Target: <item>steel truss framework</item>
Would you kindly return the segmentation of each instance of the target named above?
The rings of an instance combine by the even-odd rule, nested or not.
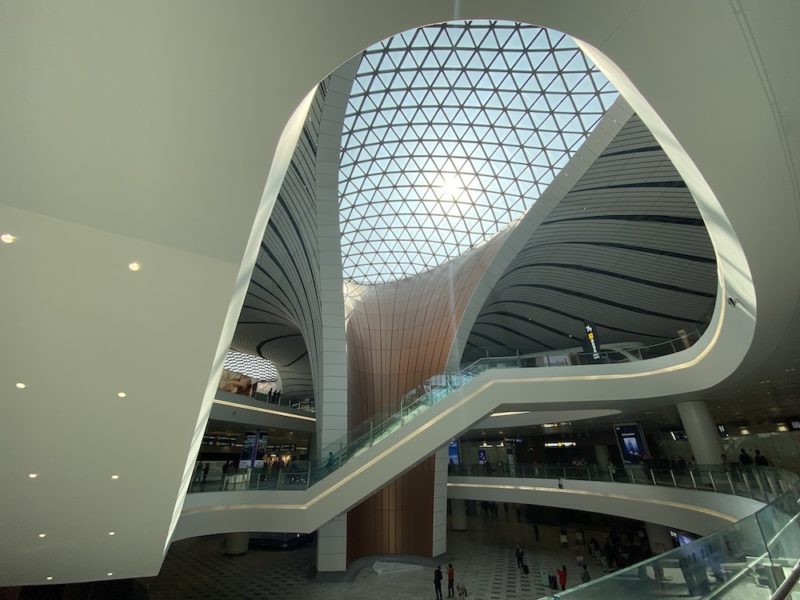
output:
[[[344,124],[339,186],[344,277],[360,283],[373,284],[406,278],[439,265],[488,239],[527,211],[579,147],[618,94],[614,88],[566,34],[530,25],[492,21],[469,21],[430,26],[402,33],[365,50],[353,87]]]

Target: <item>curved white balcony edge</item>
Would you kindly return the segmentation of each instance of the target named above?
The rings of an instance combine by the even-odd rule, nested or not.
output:
[[[748,516],[765,506],[762,502],[741,496],[665,486],[574,480],[562,480],[563,489],[559,489],[557,480],[536,478],[524,479],[472,477],[451,477],[448,482],[448,498],[520,503],[585,511],[634,519],[677,528],[703,535],[707,535]]]

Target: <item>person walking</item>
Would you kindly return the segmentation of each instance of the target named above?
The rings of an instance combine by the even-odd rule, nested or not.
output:
[[[588,571],[588,568],[586,564],[583,564],[583,570],[581,574],[581,581],[582,583],[586,583],[590,581],[591,577]]]
[[[332,452],[329,452],[328,458],[327,461],[327,469],[328,473],[332,472],[333,471],[334,463],[334,456]]]
[[[443,577],[441,567],[438,565],[434,573],[434,581],[433,579],[435,590],[436,600],[443,600],[441,584]]]
[[[206,483],[207,477],[210,469],[210,465],[207,461],[203,467],[202,478],[202,483],[203,485]]]
[[[448,598],[451,598],[455,596],[454,581],[454,569],[452,563],[448,563],[447,575],[448,585]]]
[[[516,548],[515,554],[517,565],[518,570],[521,570],[524,563],[524,551],[518,544]]]
[[[558,581],[562,591],[566,589],[567,579],[567,568],[563,564],[561,568],[557,569],[557,573]]]

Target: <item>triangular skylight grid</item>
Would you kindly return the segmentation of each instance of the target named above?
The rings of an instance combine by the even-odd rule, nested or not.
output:
[[[225,358],[224,364],[224,368],[233,372],[243,374],[261,381],[277,381],[277,370],[273,363],[260,357],[229,350]]]
[[[354,83],[344,123],[339,184],[344,277],[366,285],[406,278],[437,266],[492,237],[511,222],[523,216],[583,142],[618,93],[568,36],[549,29],[509,22],[471,21],[431,26],[400,34],[366,49]]]

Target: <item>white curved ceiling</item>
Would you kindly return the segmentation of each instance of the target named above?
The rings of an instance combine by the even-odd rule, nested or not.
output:
[[[545,218],[496,283],[476,319],[462,359],[467,363],[488,354],[496,356],[543,351],[581,346],[583,323],[594,323],[601,343],[638,342],[648,345],[679,337],[679,330],[703,332],[712,314],[717,287],[717,268],[714,249],[694,199],[668,157],[638,116],[633,115],[589,169]]]

